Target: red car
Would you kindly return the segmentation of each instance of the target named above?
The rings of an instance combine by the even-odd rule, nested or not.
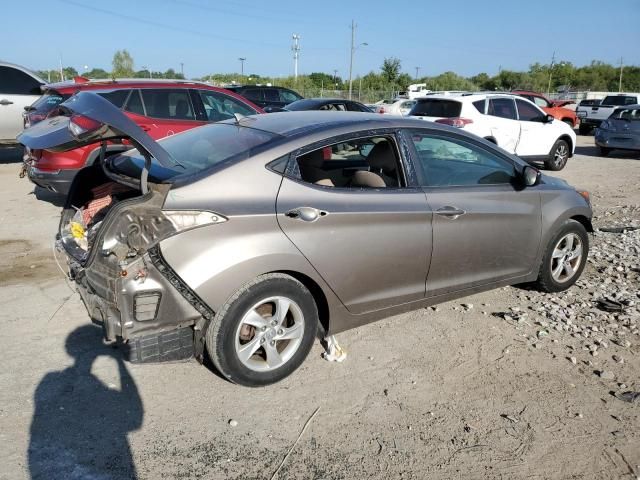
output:
[[[43,95],[24,114],[25,128],[42,120],[55,110],[59,104],[79,91],[94,91],[121,109],[155,140],[208,123],[233,118],[236,113],[245,116],[264,113],[262,109],[244,98],[227,90],[192,81],[156,80],[107,80],[91,81],[77,76],[74,81],[46,85]],[[52,152],[41,150],[27,150],[25,156],[25,166],[30,180],[43,188],[66,195],[77,172],[81,169],[94,163],[100,154],[100,144],[94,144],[66,152]],[[110,142],[106,148],[107,155],[118,153],[131,148],[131,144],[123,142]]]
[[[574,110],[560,106],[559,103],[552,101],[545,96],[539,93],[530,91],[514,91],[510,93],[524,97],[533,102],[545,112],[552,115],[555,119],[560,120],[568,124],[571,128],[575,128],[578,123],[578,119]]]

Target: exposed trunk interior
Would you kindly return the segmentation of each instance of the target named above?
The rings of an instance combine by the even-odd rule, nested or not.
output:
[[[110,211],[120,202],[141,195],[140,190],[115,182],[106,176],[100,164],[81,170],[75,178],[62,213],[60,227],[60,238],[65,249],[76,260],[81,264],[87,260],[104,220]]]

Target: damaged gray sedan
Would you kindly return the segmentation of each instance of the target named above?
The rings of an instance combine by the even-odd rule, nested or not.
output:
[[[544,174],[487,141],[450,127],[415,120],[360,113],[299,112],[253,116],[205,126],[156,142],[107,101],[91,93],[80,93],[62,104],[63,115],[43,121],[21,134],[19,141],[32,149],[65,150],[101,140],[104,153],[108,142],[130,142],[133,148],[124,154],[102,157],[77,175],[62,213],[58,244],[68,258],[70,276],[76,283],[93,321],[103,324],[106,339],[126,342],[132,361],[161,361],[209,354],[216,368],[229,380],[247,386],[267,385],[287,377],[303,362],[317,336],[325,337],[389,316],[506,285],[533,282],[545,292],[568,289],[580,276],[587,258],[592,213],[587,194]]]

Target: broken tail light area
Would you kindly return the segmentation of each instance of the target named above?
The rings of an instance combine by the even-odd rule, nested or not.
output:
[[[78,139],[85,138],[107,128],[104,124],[84,115],[75,114],[70,117],[68,127],[72,135]]]
[[[452,126],[458,128],[464,128],[468,124],[473,123],[473,120],[471,119],[460,117],[453,117],[451,118],[444,118],[436,120],[435,123],[438,123]]]
[[[163,240],[172,236],[192,229],[226,222],[227,218],[214,212],[206,211],[197,211],[165,210],[141,208],[132,208],[121,213],[116,221],[110,228],[102,243],[101,254],[105,256],[115,255],[121,264],[126,264],[130,260],[138,257]]]

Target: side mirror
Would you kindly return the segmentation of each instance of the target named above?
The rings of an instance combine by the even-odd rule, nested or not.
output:
[[[553,115],[549,114],[545,115],[545,116],[543,120],[543,123],[550,123],[554,121],[554,119]]]
[[[531,187],[536,185],[539,183],[541,175],[540,171],[535,168],[528,165],[523,168],[522,174],[522,178],[523,182],[526,187]]]

